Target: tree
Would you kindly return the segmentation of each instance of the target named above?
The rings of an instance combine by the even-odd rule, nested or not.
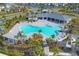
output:
[[[0,39],[0,46],[3,47],[5,46],[4,42]]]
[[[35,33],[32,35],[33,39],[38,40],[40,40],[40,42],[43,38],[43,36],[39,33]]]
[[[52,38],[56,37],[54,36],[56,35],[51,35]]]
[[[79,46],[79,40],[78,40],[74,42],[76,46]]]
[[[52,51],[54,56],[58,55],[61,50],[61,48],[60,50],[57,46],[56,48],[53,48]]]
[[[53,55],[58,55],[60,51],[61,53],[61,50],[62,52],[61,47],[58,42],[53,42],[52,47],[51,45],[50,51],[54,53]]]
[[[39,6],[42,14],[42,11],[45,7],[45,5],[41,3],[40,2]]]
[[[26,43],[28,46],[28,48],[25,52],[26,55],[34,56],[41,55],[41,56],[44,55],[43,47],[42,46],[42,42],[39,40],[37,39],[40,39],[35,36],[37,34],[33,35],[33,38],[28,38],[30,39],[26,40],[27,42]]]
[[[61,50],[60,46],[58,42],[54,42],[53,39],[49,38],[48,37],[47,42],[49,46],[49,50],[53,53],[55,53],[52,55],[58,55]]]
[[[43,31],[41,30],[37,31],[40,33]]]
[[[3,15],[2,18],[6,19],[6,16]]]
[[[49,38],[46,40],[49,46],[51,46],[53,42],[53,39]]]
[[[14,45],[8,45],[7,48],[9,50],[14,50],[15,49]]]

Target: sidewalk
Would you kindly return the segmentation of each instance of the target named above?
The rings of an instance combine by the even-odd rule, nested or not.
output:
[[[62,56],[72,56],[72,54],[64,52],[61,52],[57,55]],[[49,56],[53,56],[53,52],[49,52]]]
[[[9,56],[7,55],[0,53],[0,56]]]

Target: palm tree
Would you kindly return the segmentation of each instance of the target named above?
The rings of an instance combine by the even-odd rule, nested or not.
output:
[[[0,45],[2,48],[3,49],[7,52],[8,52],[7,47],[7,43],[5,41],[1,40],[0,41]]]
[[[27,40],[28,42],[29,43],[26,42],[28,45],[27,51],[25,51],[25,55],[33,56],[42,55],[40,56],[44,55],[43,49],[41,45],[41,41],[39,41],[36,39],[31,39],[31,38]]]
[[[0,41],[0,46],[3,47],[6,45],[4,43],[1,39]]]
[[[39,33],[35,33],[32,35],[33,39],[38,40],[40,40],[40,42],[43,38],[43,36]]]
[[[50,38],[49,38],[46,40],[49,46],[51,46],[53,42],[54,41]]]
[[[41,29],[37,32],[41,33],[43,31]]]
[[[24,42],[25,36],[21,34],[23,33],[19,32],[16,37],[15,35],[16,40],[17,38],[17,42],[23,44]]]
[[[78,46],[79,46],[79,41],[78,38],[76,42],[75,40],[75,45]]]
[[[59,43],[55,42],[54,42],[52,38],[48,38],[47,41],[47,42],[49,46],[49,50],[55,54],[52,55],[58,55],[60,53],[58,52],[62,52],[61,51]],[[54,37],[54,36],[53,35],[53,37]]]
[[[58,55],[60,53],[61,49],[60,49],[56,47],[57,48],[53,48],[52,51],[54,56]]]
[[[2,18],[6,19],[6,16],[3,15]]]
[[[51,35],[52,38],[56,37],[54,36],[56,35]]]
[[[44,10],[45,5],[41,3],[39,4],[41,12],[42,13],[43,8]]]
[[[76,52],[79,51],[79,40],[78,39],[73,43],[75,44],[75,48]]]

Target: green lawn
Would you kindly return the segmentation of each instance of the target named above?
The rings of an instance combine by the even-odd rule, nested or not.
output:
[[[24,53],[20,53],[16,51],[7,51],[3,49],[0,49],[0,53],[1,53],[11,56],[22,56],[23,54]]]

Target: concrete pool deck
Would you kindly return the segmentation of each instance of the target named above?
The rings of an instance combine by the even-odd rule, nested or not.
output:
[[[28,25],[41,26],[46,25],[55,26],[59,26],[59,24],[58,24],[44,20],[39,20],[35,22],[26,22],[28,21],[18,23],[15,25],[14,26],[9,32],[3,35],[3,36],[8,38],[15,39],[15,37],[19,32],[19,26],[24,25]],[[30,37],[30,35],[27,36]]]

